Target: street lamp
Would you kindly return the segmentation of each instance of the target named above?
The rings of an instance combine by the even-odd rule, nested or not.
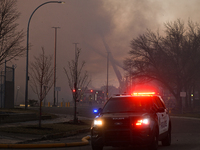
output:
[[[29,81],[28,72],[28,50],[29,46],[28,48],[29,42],[29,27],[31,19],[36,10],[42,6],[49,3],[59,3],[64,4],[64,2],[60,1],[49,1],[44,3],[43,3],[36,8],[32,13],[29,19],[27,29],[27,52],[26,67],[26,78],[25,93],[25,110],[27,107],[28,93],[28,79]]]

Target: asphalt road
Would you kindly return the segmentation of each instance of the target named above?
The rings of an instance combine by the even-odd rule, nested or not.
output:
[[[165,147],[160,144],[162,143],[159,143],[159,150],[200,150],[200,123],[200,119],[192,119],[185,118],[171,117],[172,121],[172,142],[171,146]],[[58,113],[63,114],[68,114],[72,113],[73,115],[73,108],[46,108],[42,110],[45,111],[50,112],[58,114]],[[94,108],[87,106],[79,106],[78,111],[79,111],[79,115],[87,117],[93,117],[92,110]],[[81,138],[89,134],[89,133],[85,134],[84,134],[72,137],[58,139],[53,142],[59,141],[60,142],[74,142],[81,141]],[[86,145],[86,146],[77,147],[73,147],[57,148],[56,149],[62,150],[66,149],[75,150],[91,150],[91,146],[90,145]],[[129,148],[118,148],[108,147],[104,147],[104,150],[133,150],[133,147]],[[146,150],[146,148],[139,148],[135,147],[134,150]],[[54,149],[56,148],[51,148]]]

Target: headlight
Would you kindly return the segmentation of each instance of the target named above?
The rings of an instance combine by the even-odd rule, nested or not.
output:
[[[103,123],[102,120],[94,120],[94,126],[102,126]]]

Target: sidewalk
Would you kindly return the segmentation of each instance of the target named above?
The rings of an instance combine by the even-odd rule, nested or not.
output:
[[[9,133],[0,132],[0,147],[1,149],[1,145],[6,144],[37,144],[41,143],[45,144],[50,143],[52,143],[58,142],[55,139],[56,138],[68,137],[74,135],[81,135],[82,137],[79,136],[79,138],[77,142],[80,142],[84,135],[87,136],[89,133],[89,129],[85,129],[87,130],[81,131],[72,132],[71,135],[58,134],[45,136],[28,134]],[[59,117],[55,119],[43,120],[42,119],[42,124],[57,123],[66,122],[72,120],[73,120],[73,116],[69,115],[58,115]],[[0,124],[0,128],[3,127],[12,127],[26,125],[34,125],[38,124],[38,121],[28,121],[26,122],[8,123],[4,124]],[[80,117],[78,117],[80,120],[85,119],[89,119],[87,118],[78,116]],[[69,144],[68,141],[66,141],[64,142]],[[60,143],[63,141],[59,141],[58,143]],[[88,136],[87,139],[89,139]]]

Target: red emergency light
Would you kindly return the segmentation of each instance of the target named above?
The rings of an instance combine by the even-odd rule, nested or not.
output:
[[[135,92],[131,94],[134,96],[151,96],[155,95],[155,92],[136,92],[138,93]]]
[[[145,126],[150,124],[150,120],[148,119],[139,119],[141,120],[137,120],[135,124],[131,124],[133,125],[140,126]]]

